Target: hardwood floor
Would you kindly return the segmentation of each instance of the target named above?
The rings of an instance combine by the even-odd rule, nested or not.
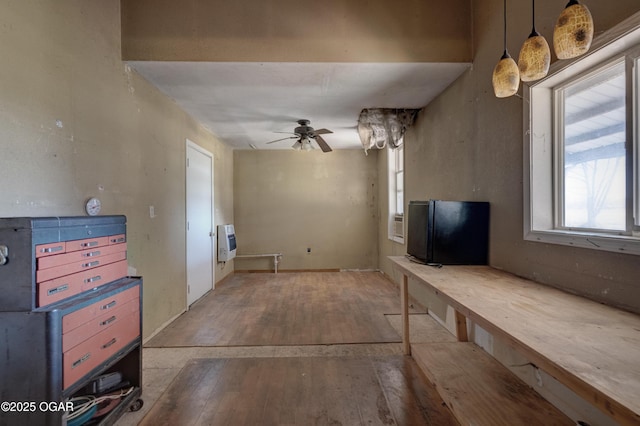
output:
[[[408,357],[395,356],[381,358],[341,357],[200,359],[190,361],[160,400],[143,420],[142,425],[172,424],[177,425],[386,425],[457,425],[450,413],[441,403],[434,389],[427,384],[414,362]]]
[[[238,274],[198,302],[157,336],[150,340],[146,346],[151,347],[295,345],[323,344],[400,342],[400,337],[385,319],[384,314],[400,314],[400,305],[397,287],[381,274],[373,272],[304,272],[306,273],[254,274]]]
[[[274,274],[238,274],[197,303],[187,312],[146,344],[143,353],[143,396],[146,405],[140,413],[126,413],[117,426],[166,424],[185,425],[452,425],[458,424],[433,387],[426,379],[413,359],[402,355],[398,328],[400,307],[398,288],[380,274],[373,272],[307,272]],[[418,330],[413,321],[426,324],[428,340],[447,341],[456,340],[426,315],[412,315],[412,332]]]

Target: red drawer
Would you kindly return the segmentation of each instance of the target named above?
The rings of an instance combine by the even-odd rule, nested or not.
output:
[[[124,318],[128,318],[132,314],[139,318],[139,310],[140,300],[135,298],[114,308],[98,316],[66,333],[63,334],[62,341],[63,352],[67,352],[74,347],[102,331],[120,324]]]
[[[80,272],[70,275],[43,282],[38,284],[38,289],[37,306],[41,307],[75,295],[87,290],[98,287],[126,276],[128,271],[127,266],[127,260],[121,261]]]
[[[103,256],[87,258],[83,260],[68,264],[36,271],[36,282],[40,283],[46,281],[83,271],[92,269],[104,265],[127,259],[126,258],[126,251],[119,252]]]
[[[139,299],[140,293],[140,287],[136,286],[119,293],[117,293],[76,311],[64,316],[62,320],[62,331],[64,335],[72,330],[102,315],[107,312],[111,312],[120,306],[134,299]]]
[[[38,259],[37,264],[37,270],[42,270],[54,267],[82,261],[88,259],[95,258],[122,251],[126,251],[126,243],[122,244],[117,244],[71,252],[54,256],[49,256]]]
[[[89,248],[101,247],[109,244],[109,237],[108,236],[104,237],[101,237],[79,240],[66,241],[66,251],[68,252],[82,250]]]
[[[135,313],[130,313],[122,318],[120,322],[112,327],[102,331],[66,352],[63,353],[63,389],[66,389],[117,352],[140,335],[140,330],[139,315]]]
[[[46,244],[36,245],[36,250],[35,254],[37,258],[54,255],[58,254],[65,253],[66,249],[66,242],[58,242],[54,243],[50,243]]]
[[[126,242],[126,235],[124,234],[120,234],[118,235],[114,235],[109,237],[109,244],[117,244]]]

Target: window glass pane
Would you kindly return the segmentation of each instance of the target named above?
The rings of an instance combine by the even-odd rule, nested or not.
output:
[[[398,172],[396,175],[396,212],[399,214],[403,214],[404,201],[403,188],[403,172]]]
[[[634,61],[634,99],[635,99],[633,115],[634,119],[634,152],[635,158],[633,174],[634,178],[634,223],[636,227],[640,227],[640,58],[636,58]]]
[[[564,127],[563,164],[564,181],[563,196],[563,215],[565,227],[619,230],[625,230],[626,224],[625,213],[626,209],[625,192],[625,140],[626,130],[625,103],[625,84],[624,63],[619,64],[564,90],[564,112],[563,123]]]

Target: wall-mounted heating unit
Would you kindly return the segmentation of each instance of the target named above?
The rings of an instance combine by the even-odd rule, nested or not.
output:
[[[230,224],[224,225],[218,225],[217,229],[218,231],[218,262],[225,262],[230,260],[236,257],[236,243],[234,225]]]

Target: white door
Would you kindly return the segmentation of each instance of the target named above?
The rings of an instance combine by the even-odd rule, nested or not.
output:
[[[187,301],[188,307],[213,288],[214,280],[214,265],[215,241],[213,229],[213,158],[212,154],[187,139],[186,156],[186,221]]]

